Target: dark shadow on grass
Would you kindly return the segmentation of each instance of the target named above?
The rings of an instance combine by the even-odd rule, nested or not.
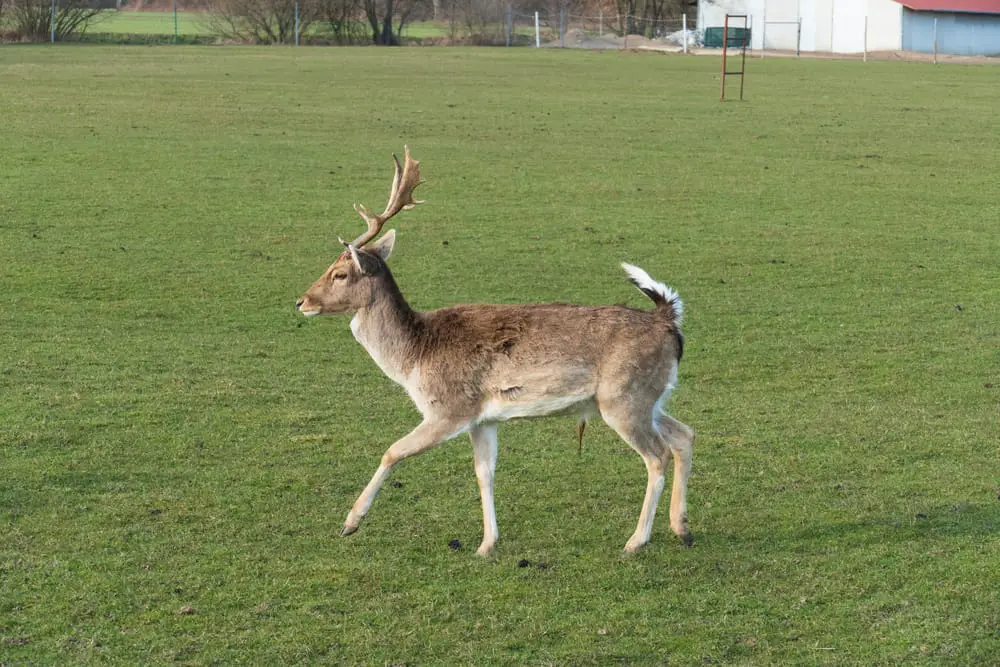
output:
[[[1000,534],[1000,501],[987,496],[987,500],[923,506],[909,512],[882,516],[832,522],[819,521],[806,527],[774,528],[763,537],[758,533],[735,530],[731,532],[695,534],[695,547],[709,548],[727,542],[733,547],[742,549],[741,544],[766,542],[773,549],[786,549],[790,551],[810,551],[823,548],[824,544],[848,541],[856,543],[897,543],[923,539],[940,539],[977,537],[994,538]]]

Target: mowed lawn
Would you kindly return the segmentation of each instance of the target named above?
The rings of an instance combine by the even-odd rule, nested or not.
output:
[[[0,664],[804,664],[995,664],[1000,651],[1000,428],[999,90],[994,68],[776,59],[748,62],[747,102],[718,103],[718,59],[550,50],[10,46],[0,48],[0,287]],[[423,165],[422,205],[392,221],[400,234],[390,266],[412,304],[420,309],[473,301],[650,305],[618,267],[629,260],[678,290],[685,302],[687,346],[670,412],[698,431],[688,509],[696,545],[687,550],[669,533],[665,496],[649,547],[630,559],[620,553],[636,522],[646,481],[642,461],[605,426],[593,424],[578,454],[572,417],[502,425],[496,487],[501,544],[487,561],[473,555],[483,530],[470,446],[464,437],[400,464],[356,536],[338,538],[345,515],[390,443],[418,423],[420,415],[351,338],[347,318],[304,320],[293,302],[363,227],[350,204],[384,205],[393,153],[407,143]]]

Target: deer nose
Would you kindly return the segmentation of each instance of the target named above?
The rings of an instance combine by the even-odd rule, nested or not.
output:
[[[301,308],[302,304],[303,304],[304,300],[305,299],[301,298],[296,301],[296,308]]]

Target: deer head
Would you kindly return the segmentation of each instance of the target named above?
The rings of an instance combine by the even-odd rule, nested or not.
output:
[[[340,241],[346,248],[338,258],[296,303],[297,308],[306,316],[355,312],[372,302],[379,289],[379,283],[386,273],[386,262],[393,248],[395,241],[395,230],[390,230],[374,243],[371,242],[381,231],[386,221],[402,210],[407,210],[422,202],[412,198],[413,192],[422,182],[419,176],[419,162],[412,159],[408,147],[404,147],[404,163],[401,167],[398,157],[393,153],[395,170],[387,205],[381,214],[375,214],[362,204],[354,204],[354,210],[366,221],[367,230],[351,242]]]

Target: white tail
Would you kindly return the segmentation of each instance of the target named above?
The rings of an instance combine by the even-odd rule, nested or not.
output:
[[[686,513],[686,486],[691,464],[694,431],[661,411],[676,381],[684,340],[679,328],[683,305],[677,293],[634,265],[623,265],[633,283],[655,303],[652,311],[616,306],[577,306],[561,304],[509,305],[461,305],[428,312],[412,311],[385,264],[396,242],[393,230],[371,243],[389,217],[416,204],[411,193],[420,182],[418,164],[407,154],[404,168],[398,162],[389,204],[383,216],[364,215],[370,230],[353,242],[296,304],[305,315],[352,313],[351,332],[387,376],[403,386],[424,417],[421,424],[386,450],[379,467],[347,516],[342,534],[355,533],[392,468],[401,461],[467,431],[471,437],[484,517],[484,537],[477,553],[488,555],[498,540],[494,503],[493,479],[497,458],[497,424],[513,418],[569,413],[582,417],[598,413],[643,459],[647,469],[647,488],[638,524],[624,549],[633,552],[648,542],[669,459],[673,458],[674,476],[670,507],[670,527],[688,546],[691,542]],[[583,420],[577,430],[582,439]]]

